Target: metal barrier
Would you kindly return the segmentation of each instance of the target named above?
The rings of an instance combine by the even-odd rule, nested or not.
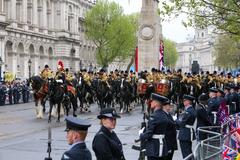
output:
[[[236,129],[240,127],[240,114],[234,114],[236,115],[231,115],[225,123],[220,126],[213,126],[199,127],[197,130],[197,134],[198,140],[201,133],[203,135],[207,138],[205,139],[197,142],[197,145],[194,150],[193,153],[186,157],[184,160],[219,160],[223,159],[222,153],[224,149],[224,145],[234,149],[231,142],[231,136],[233,132],[235,132],[234,128]]]
[[[197,145],[194,150],[193,153],[186,157],[184,160],[213,160],[219,160],[221,159],[222,145],[222,136],[220,133],[212,131],[213,130],[219,130],[222,128],[219,126],[207,126],[205,127],[199,127],[197,130],[198,140],[200,134],[205,135],[207,138],[203,140],[197,142]]]

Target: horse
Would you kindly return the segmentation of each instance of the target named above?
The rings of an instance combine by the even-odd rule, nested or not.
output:
[[[34,93],[33,95],[34,97],[36,113],[36,117],[39,118],[43,118],[43,112],[45,112],[45,103],[47,98],[48,92],[48,82],[44,80],[39,76],[32,76],[34,77],[30,77],[28,81],[29,84],[27,85],[31,85],[32,89]],[[39,107],[39,101],[41,105]]]
[[[130,83],[130,82],[127,81],[126,78],[121,78],[120,87],[120,111],[122,114],[125,109],[126,113],[129,113],[130,109],[131,111],[130,106],[131,101],[132,103],[133,97],[133,88]]]
[[[50,78],[48,79],[49,89],[49,101],[50,107],[49,112],[48,123],[52,122],[51,121],[51,116],[52,110],[55,104],[56,106],[57,104],[57,122],[60,122],[60,114],[61,104],[63,100],[64,96],[64,91],[62,85],[63,85],[63,81],[61,80],[55,80],[54,78]]]
[[[78,116],[75,113],[77,109],[77,100],[76,89],[70,84],[64,84],[63,87],[64,94],[62,102],[63,105],[67,116],[69,115],[69,111],[71,107],[72,104],[73,110],[73,116],[76,117]]]
[[[87,83],[86,80],[85,82],[82,76],[80,76],[79,75],[78,82],[75,87],[76,87],[77,92],[77,96],[80,102],[80,112],[86,111],[91,112],[90,108],[90,104],[93,100],[92,99],[93,95],[92,91],[90,87]],[[86,103],[86,105],[84,108],[84,103]]]
[[[107,81],[103,81],[99,79],[98,78],[96,92],[97,99],[98,99],[101,110],[104,108],[109,107],[111,107],[111,105],[113,102],[112,88],[111,87]]]

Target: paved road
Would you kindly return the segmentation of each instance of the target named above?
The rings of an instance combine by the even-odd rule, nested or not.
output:
[[[47,149],[47,141],[48,131],[47,114],[45,114],[44,119],[36,119],[34,114],[33,103],[28,103],[26,104],[11,105],[5,106],[0,106],[0,160],[43,160],[47,155],[46,151]],[[142,120],[142,116],[140,112],[140,107],[136,107],[131,114],[123,114],[121,119],[118,119],[117,126],[115,130],[123,144],[124,153],[127,160],[137,160],[138,156],[138,152],[130,148],[134,143],[134,139],[138,138],[138,131]],[[62,117],[60,123],[56,123],[56,119],[53,119],[51,124],[52,130],[52,156],[53,160],[59,160],[63,152],[67,150],[69,147],[66,142],[66,136],[64,118]],[[96,105],[91,106],[92,112],[90,113],[79,114],[79,118],[89,119],[93,125],[89,129],[89,133],[86,142],[93,155],[93,159],[95,159],[94,154],[91,149],[91,143],[95,134],[98,130],[100,126],[99,121],[96,117],[99,111]],[[175,154],[174,159],[178,160],[182,159],[181,153],[178,150]]]

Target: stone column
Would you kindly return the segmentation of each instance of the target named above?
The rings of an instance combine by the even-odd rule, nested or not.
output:
[[[17,27],[16,20],[16,0],[11,0],[11,19],[12,21],[11,26],[15,28]]]
[[[47,5],[45,0],[43,0],[43,7],[42,14],[43,16],[42,21],[43,19],[42,23],[43,25],[42,26],[44,30],[44,33],[47,34]]]
[[[60,3],[61,7],[61,11],[60,15],[61,13],[60,18],[60,29],[63,30],[67,30],[67,28],[66,23],[67,25],[66,20],[67,20],[66,15],[66,6],[65,1],[61,1]]]
[[[5,0],[0,0],[0,13],[3,13],[4,1]]]
[[[24,29],[27,30],[28,30],[27,21],[27,0],[23,0],[22,5],[22,14],[23,12],[22,17],[23,15],[22,20],[24,25]]]
[[[73,32],[77,34],[78,30],[77,27],[78,29],[78,19],[77,21],[78,17],[78,11],[77,13],[78,9],[77,6],[74,6],[74,13],[73,11],[74,15],[74,23],[73,21],[74,25],[74,31]]]
[[[55,3],[51,3],[51,26],[50,24],[52,30],[54,28],[55,16],[54,18],[55,14],[54,9]]]
[[[33,0],[33,16],[32,14],[33,18],[33,23],[34,31],[37,32],[38,32],[38,11],[37,4],[37,0]]]

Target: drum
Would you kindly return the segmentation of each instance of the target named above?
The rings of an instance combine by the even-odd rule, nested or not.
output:
[[[161,81],[156,84],[156,93],[157,93],[164,96],[168,96],[169,92],[169,88],[170,90],[169,86],[169,82],[167,80],[163,79]]]
[[[145,94],[148,86],[150,84],[146,83],[138,83],[137,86],[137,94]]]

